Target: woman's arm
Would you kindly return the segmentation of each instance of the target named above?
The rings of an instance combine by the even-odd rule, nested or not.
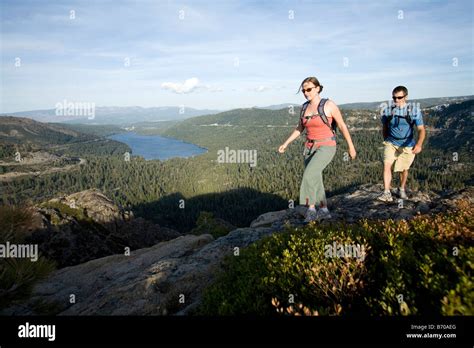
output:
[[[300,136],[301,132],[298,128],[296,129],[295,129],[285,142],[280,146],[278,151],[281,153],[283,153],[288,145]]]
[[[336,122],[338,127],[343,135],[348,145],[349,149],[349,154],[352,159],[355,159],[356,155],[356,151],[351,138],[350,134],[346,125],[344,121],[341,113],[339,109],[333,101],[329,100],[326,104],[329,107],[330,115]]]
[[[300,136],[301,132],[297,129],[295,129],[291,135],[289,137],[284,143],[284,145],[288,146],[288,145]]]

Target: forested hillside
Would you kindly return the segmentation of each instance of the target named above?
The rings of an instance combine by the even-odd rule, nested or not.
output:
[[[118,154],[131,150],[128,146],[118,142],[103,138],[104,135],[112,134],[118,132],[121,128],[114,126],[97,126],[93,127],[84,125],[76,125],[72,126],[55,123],[43,123],[35,121],[31,119],[20,117],[0,116],[0,160],[6,161],[13,160],[16,152],[19,152],[22,158],[28,153],[36,151],[43,150],[59,155],[66,154],[72,156],[80,156],[86,154],[106,155],[111,154]]]
[[[266,110],[253,108],[234,110],[217,114],[189,119],[169,128],[164,135],[181,139],[209,149],[207,153],[195,158],[146,161],[142,158],[133,156],[129,162],[124,155],[128,147],[105,141],[75,143],[69,134],[61,135],[66,146],[59,147],[62,154],[84,158],[86,162],[74,170],[35,177],[24,177],[8,182],[2,182],[1,200],[5,203],[18,203],[28,200],[40,200],[52,197],[60,193],[72,193],[91,188],[98,188],[111,198],[134,211],[137,216],[141,216],[185,233],[192,229],[201,211],[207,211],[237,226],[246,226],[257,216],[262,213],[287,207],[294,200],[296,206],[303,169],[302,145],[303,137],[291,144],[285,154],[279,154],[276,149],[288,136],[298,122],[299,109]],[[424,109],[425,122],[428,126],[427,139],[422,153],[416,158],[408,184],[409,189],[428,189],[434,191],[447,191],[462,188],[473,183],[472,172],[472,100],[444,107]],[[341,134],[337,135],[339,147],[335,158],[325,171],[325,186],[329,196],[356,185],[382,182],[381,171],[382,142],[379,115],[375,110],[345,110],[343,114],[351,132],[358,154],[356,161],[348,160],[346,145]],[[217,151],[227,148],[237,150],[256,150],[256,167],[246,163],[217,163]],[[11,144],[3,147],[4,158],[11,156],[14,148]]]

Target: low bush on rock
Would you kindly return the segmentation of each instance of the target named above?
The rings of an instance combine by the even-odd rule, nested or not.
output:
[[[472,277],[474,255],[473,208],[467,201],[460,201],[456,209],[435,215],[420,215],[409,221],[371,221],[363,220],[355,224],[336,223],[328,225],[310,224],[302,228],[288,227],[283,232],[274,234],[241,251],[239,256],[228,256],[223,263],[223,268],[214,281],[205,291],[198,313],[202,315],[340,315],[418,315],[423,314],[470,315],[474,313],[474,288]]]

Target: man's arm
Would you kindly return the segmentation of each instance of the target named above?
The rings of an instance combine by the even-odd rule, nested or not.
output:
[[[415,154],[417,154],[421,152],[422,150],[422,146],[426,135],[426,131],[424,125],[419,125],[418,127],[417,125],[418,135],[418,140],[415,146],[413,147],[412,152]]]
[[[416,154],[420,153],[422,150],[423,143],[426,135],[426,132],[423,121],[423,116],[422,112],[419,108],[417,111],[417,116],[415,120],[415,124],[418,131],[418,140],[412,150],[413,153]]]

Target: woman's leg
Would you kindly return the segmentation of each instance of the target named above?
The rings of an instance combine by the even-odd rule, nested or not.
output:
[[[311,156],[305,158],[305,169],[300,189],[300,205],[304,205],[308,204],[310,208],[316,205],[323,207],[327,207],[326,197],[323,183],[322,172],[331,161],[336,153],[336,146],[322,146]]]

